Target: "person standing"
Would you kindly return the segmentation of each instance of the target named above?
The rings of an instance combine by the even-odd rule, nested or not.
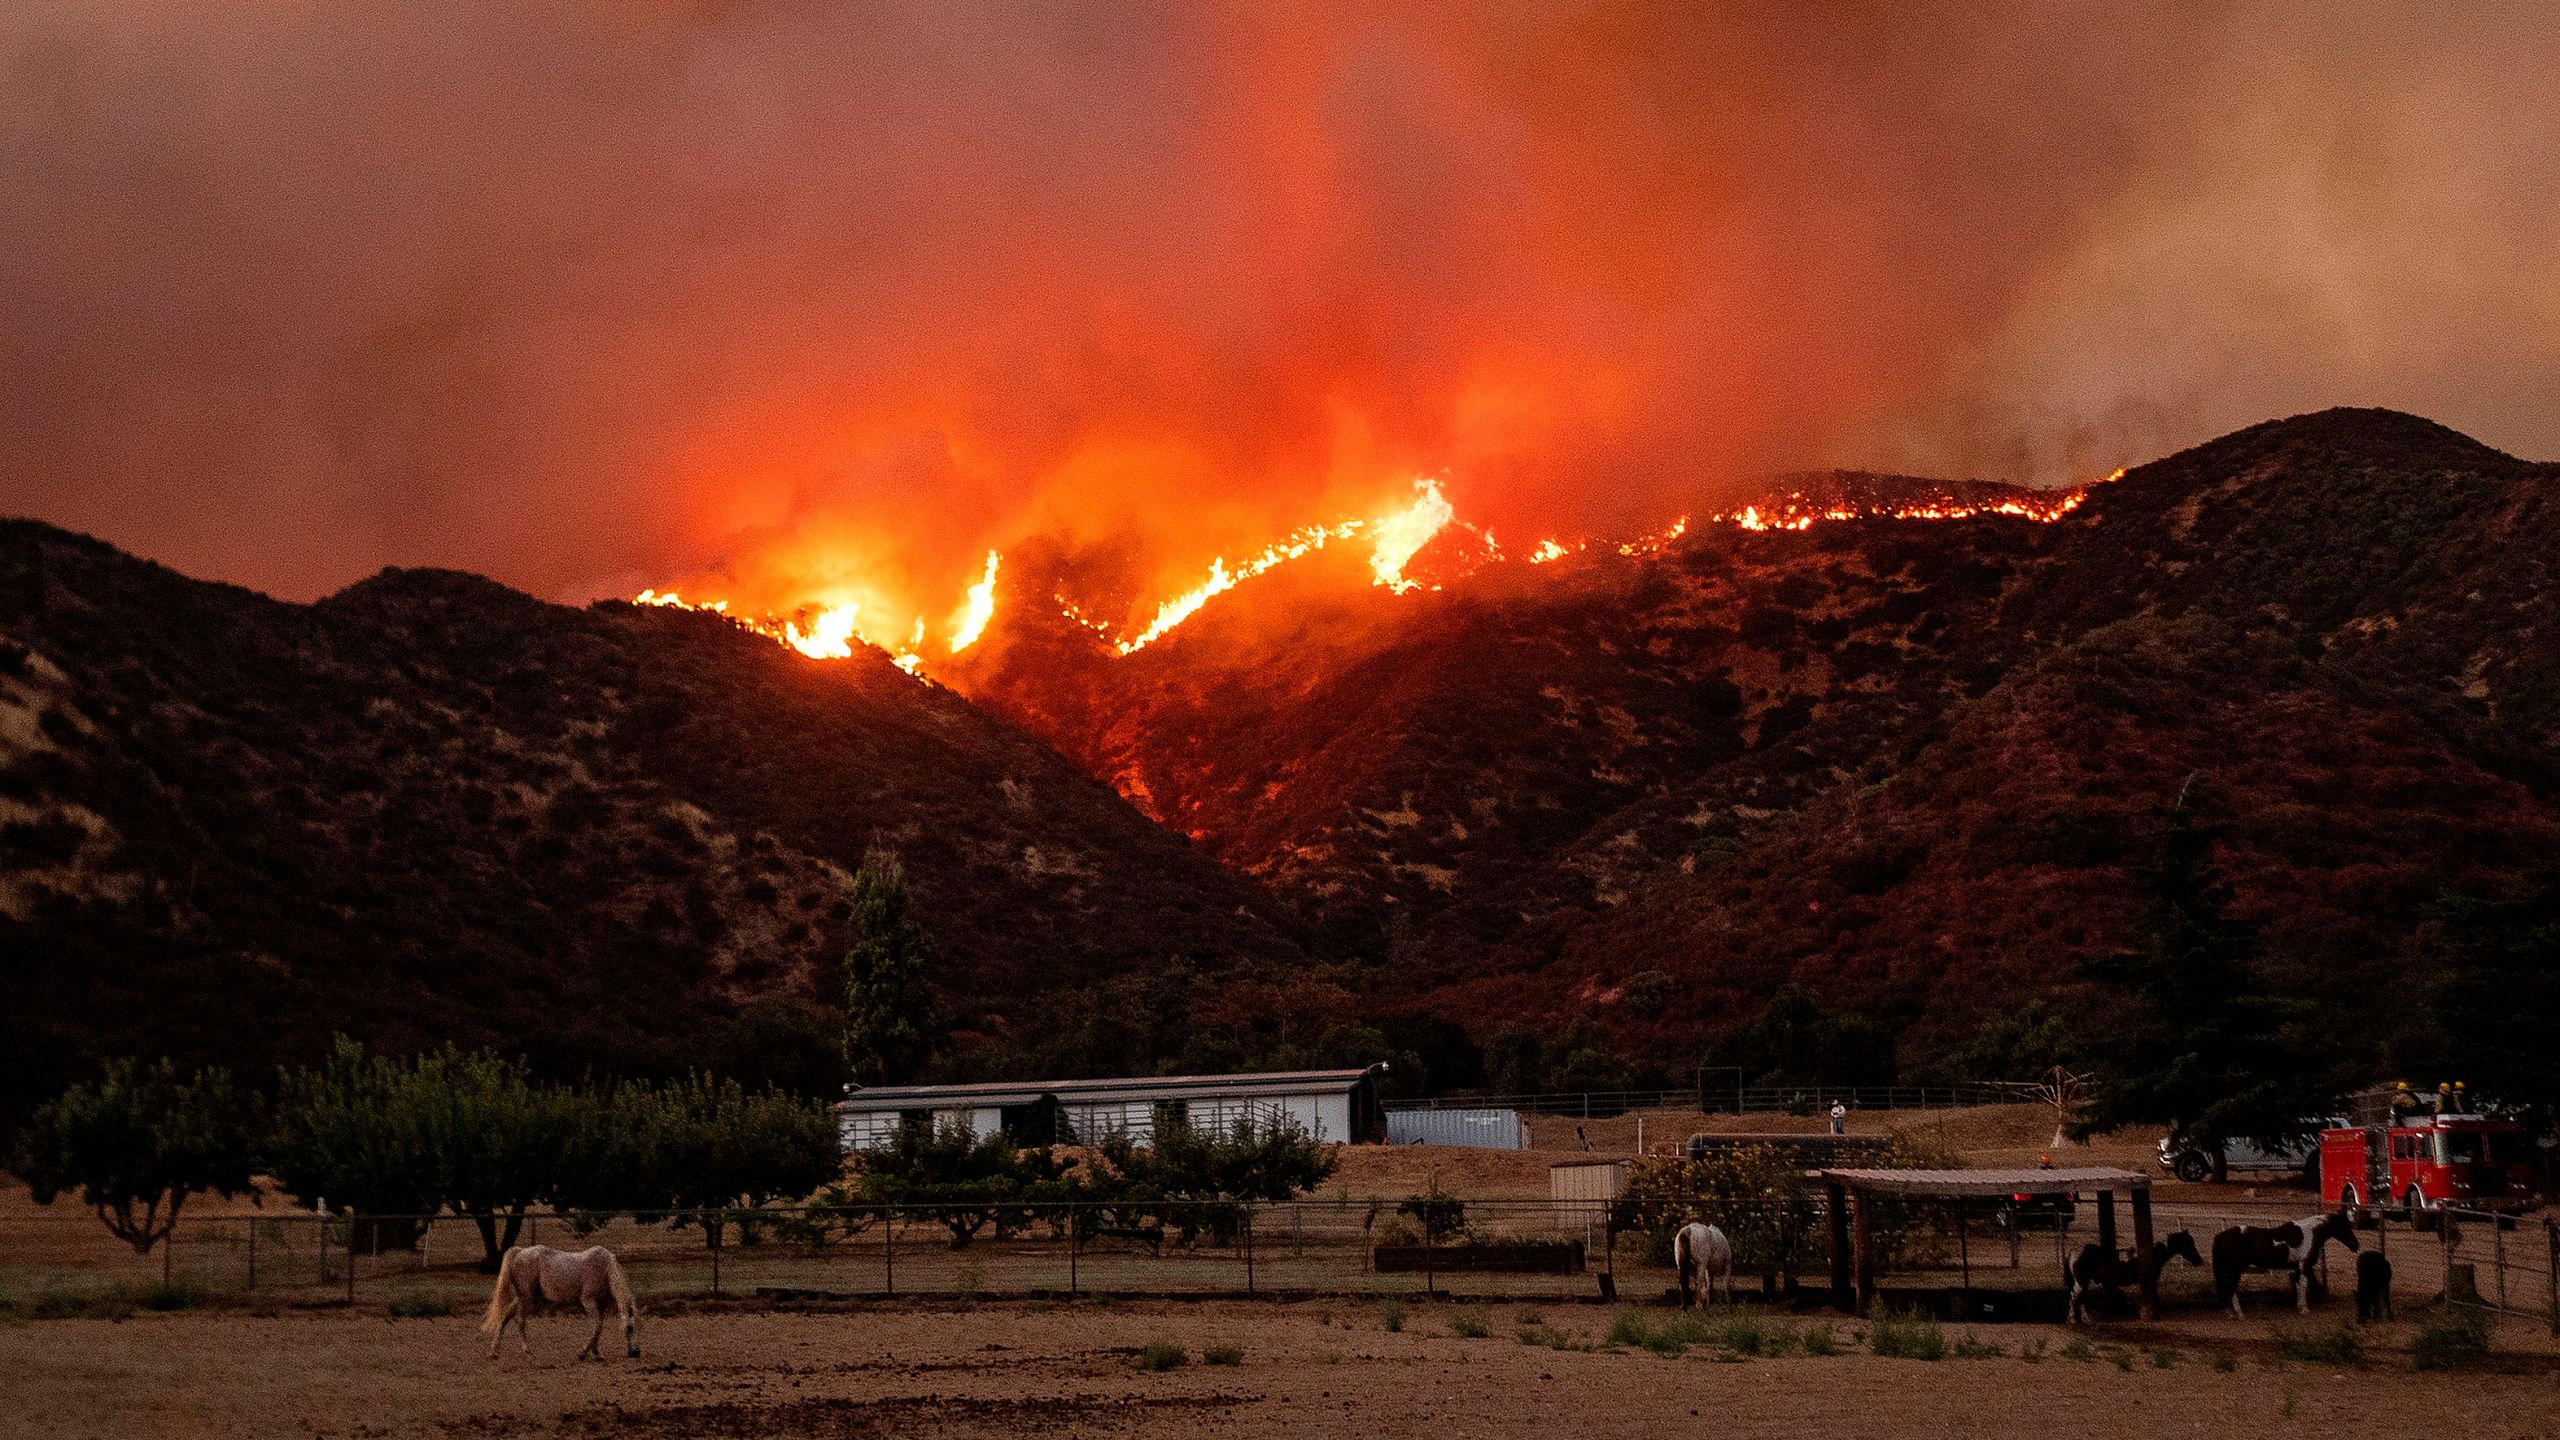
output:
[[[1831,1134],[1835,1136],[1845,1136],[1845,1124],[1847,1112],[1845,1102],[1836,1098],[1829,1112],[1830,1118]]]

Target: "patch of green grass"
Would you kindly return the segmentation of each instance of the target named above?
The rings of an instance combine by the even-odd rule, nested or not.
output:
[[[1516,1320],[1521,1326],[1536,1326],[1544,1324],[1542,1312],[1534,1310],[1525,1310],[1517,1313]]]
[[[1608,1337],[1611,1343],[1635,1346],[1668,1358],[1675,1358],[1685,1353],[1688,1348],[1709,1343],[1715,1338],[1704,1323],[1685,1312],[1657,1321],[1638,1311],[1627,1310],[1617,1313]]]
[[[1185,1346],[1170,1342],[1156,1342],[1147,1345],[1139,1352],[1136,1362],[1139,1369],[1152,1372],[1168,1371],[1183,1366],[1189,1359]]]
[[[1996,1343],[1985,1342],[1968,1333],[1955,1341],[1952,1347],[1954,1358],[1965,1360],[2004,1358],[2008,1352]]]
[[[1449,1316],[1448,1327],[1452,1336],[1463,1339],[1481,1339],[1487,1335],[1487,1327],[1483,1319],[1471,1309],[1462,1309]]]
[[[2040,1363],[2046,1356],[2048,1342],[2046,1338],[2039,1336],[2030,1339],[2022,1344],[2018,1358],[2028,1363]]]
[[[2274,1352],[2284,1360],[2323,1366],[2352,1367],[2360,1365],[2364,1358],[2361,1336],[2351,1323],[2342,1320],[2335,1327],[2279,1330],[2274,1337]]]
[[[1522,1326],[1518,1333],[1519,1342],[1524,1345],[1537,1346],[1558,1350],[1565,1350],[1573,1347],[1572,1337],[1564,1332],[1535,1324]]]
[[[1933,1361],[1943,1360],[1948,1352],[1942,1327],[1934,1318],[1913,1312],[1889,1312],[1876,1317],[1870,1325],[1869,1350],[1878,1357]]]
[[[1840,1347],[1836,1334],[1828,1323],[1817,1323],[1806,1328],[1798,1335],[1798,1343],[1805,1354],[1814,1357],[1829,1357],[1840,1354]]]
[[[2057,1352],[2061,1358],[2081,1362],[2090,1362],[2097,1358],[2097,1353],[2086,1339],[2075,1337]]]
[[[446,1318],[454,1313],[454,1305],[449,1297],[435,1292],[414,1290],[404,1290],[393,1295],[387,1303],[386,1309],[389,1317],[395,1319],[429,1319]]]
[[[114,1284],[101,1287],[42,1291],[34,1295],[0,1300],[0,1322],[19,1324],[35,1321],[86,1319],[120,1321],[129,1318],[137,1309],[162,1312],[200,1308],[213,1303],[213,1296],[189,1281],[170,1283]]]
[[[2110,1347],[2106,1357],[2121,1371],[2130,1373],[2134,1367],[2134,1354],[2129,1350],[2114,1347]]]
[[[2413,1368],[2432,1371],[2458,1369],[2486,1358],[2490,1336],[2485,1314],[2454,1305],[2433,1309],[2422,1321],[2412,1341]]]
[[[1202,1354],[1203,1363],[1212,1366],[1240,1366],[1243,1360],[1244,1352],[1241,1346],[1229,1344],[1204,1347]]]
[[[2220,1373],[2232,1373],[2238,1369],[2238,1358],[2236,1352],[2227,1348],[2219,1348],[2211,1353],[2210,1362],[2211,1368]]]
[[[159,1312],[167,1312],[201,1307],[208,1302],[208,1297],[201,1288],[188,1281],[174,1281],[169,1283],[153,1282],[143,1287],[136,1298],[136,1304],[143,1309]]]
[[[2154,1368],[2163,1370],[2175,1368],[2182,1358],[2182,1353],[2174,1347],[2166,1346],[2154,1346],[2149,1349],[2148,1354]]]
[[[1711,1323],[1715,1341],[1734,1355],[1752,1357],[1774,1357],[1786,1355],[1796,1348],[1800,1337],[1792,1327],[1773,1323],[1737,1308]]]
[[[1380,1304],[1379,1311],[1382,1324],[1388,1333],[1400,1333],[1404,1327],[1405,1310],[1400,1301],[1389,1300]]]

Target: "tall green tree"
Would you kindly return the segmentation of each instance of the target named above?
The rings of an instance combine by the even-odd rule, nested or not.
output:
[[[911,1081],[942,1043],[943,1031],[931,979],[935,961],[934,945],[914,913],[902,866],[892,857],[877,851],[867,856],[855,878],[852,901],[854,941],[846,956],[846,1061],[858,1083],[893,1084]]]
[[[553,1189],[570,1138],[594,1107],[574,1091],[534,1082],[523,1062],[452,1048],[406,1059],[372,1055],[343,1037],[322,1064],[284,1074],[277,1107],[276,1174],[293,1195],[315,1202],[326,1200],[356,1213],[357,1248],[376,1252],[413,1246],[420,1217],[446,1209],[473,1219],[484,1247],[482,1269],[493,1274],[504,1250],[515,1243],[529,1209]]]
[[[2214,831],[2198,817],[2196,786],[2191,780],[2170,810],[2155,862],[2144,873],[2147,902],[2138,949],[2092,962],[2088,970],[2127,1002],[2088,1027],[2087,1045],[2095,1081],[2092,1094],[2071,1131],[2080,1137],[2136,1123],[2165,1123],[2214,1155],[2218,1179],[2225,1174],[2224,1147],[2234,1139],[2274,1141],[2300,1138],[2307,1117],[2333,1108],[2336,1098],[2313,1062],[2286,1042],[2287,1006],[2263,987],[2258,976],[2259,939],[2254,927],[2229,914],[2230,889],[2213,859]]]
[[[2432,909],[2425,938],[2446,962],[2428,997],[2441,1048],[2426,1061],[2449,1076],[2458,1076],[2479,1100],[2526,1109],[2546,1118],[2560,1114],[2560,1049],[2552,1041],[2560,1032],[2560,879],[2544,874],[2510,898],[2446,895]]]
[[[249,1191],[257,1164],[262,1125],[259,1104],[219,1068],[183,1074],[166,1058],[152,1065],[127,1058],[110,1063],[99,1080],[73,1086],[35,1111],[15,1148],[12,1167],[39,1204],[51,1204],[59,1193],[74,1189],[116,1236],[144,1255],[174,1231],[186,1201],[197,1193],[239,1194]]]

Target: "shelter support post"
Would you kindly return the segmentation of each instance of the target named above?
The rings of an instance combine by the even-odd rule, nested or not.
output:
[[[2156,1262],[2149,1190],[2147,1186],[2132,1189],[2130,1199],[2134,1237],[2134,1251],[2139,1287],[2139,1316],[2144,1322],[2158,1319],[2157,1280],[2160,1267]]]
[[[1854,1222],[1854,1259],[1856,1279],[1856,1312],[1862,1315],[1870,1311],[1876,1292],[1875,1259],[1872,1240],[1872,1218],[1873,1198],[1871,1193],[1861,1190],[1856,1193],[1856,1208]]]
[[[2100,1190],[2096,1196],[2098,1212],[2098,1244],[2111,1254],[2117,1247],[2118,1234],[2115,1206],[2115,1193],[2111,1190]]]
[[[1856,1302],[1852,1281],[1847,1191],[1842,1183],[1830,1182],[1826,1186],[1830,1242],[1830,1280],[1834,1307],[1843,1311],[1854,1311]]]

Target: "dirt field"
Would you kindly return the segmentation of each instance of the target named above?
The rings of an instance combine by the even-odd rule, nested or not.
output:
[[[2370,1331],[2374,1354],[2355,1369],[2284,1361],[2271,1348],[2267,1324],[2202,1317],[2170,1327],[2098,1326],[2099,1351],[2072,1359],[2068,1332],[2033,1326],[1949,1331],[2000,1347],[2002,1358],[1881,1359],[1863,1354],[1740,1360],[1703,1348],[1672,1359],[1633,1348],[1582,1352],[1521,1343],[1524,1325],[1581,1345],[1604,1342],[1615,1312],[1598,1306],[1403,1306],[1397,1334],[1383,1304],[1085,1303],[807,1313],[681,1309],[645,1320],[641,1361],[571,1362],[584,1322],[565,1317],[535,1324],[533,1359],[484,1360],[472,1316],[394,1322],[377,1313],[179,1314],[0,1328],[0,1432],[13,1436],[672,1436],[841,1437],[1020,1434],[1521,1437],[1714,1434],[1720,1437],[2129,1436],[2161,1435],[2546,1437],[2560,1433],[2560,1359],[2515,1326],[2490,1370],[2444,1375],[2409,1371],[2406,1324]],[[1136,1352],[1160,1341],[1187,1347],[1190,1363],[1161,1373],[1139,1369]],[[1234,1367],[1202,1364],[1205,1347],[1240,1346]],[[1845,1344],[1863,1328],[1842,1320],[1833,1327]]]

